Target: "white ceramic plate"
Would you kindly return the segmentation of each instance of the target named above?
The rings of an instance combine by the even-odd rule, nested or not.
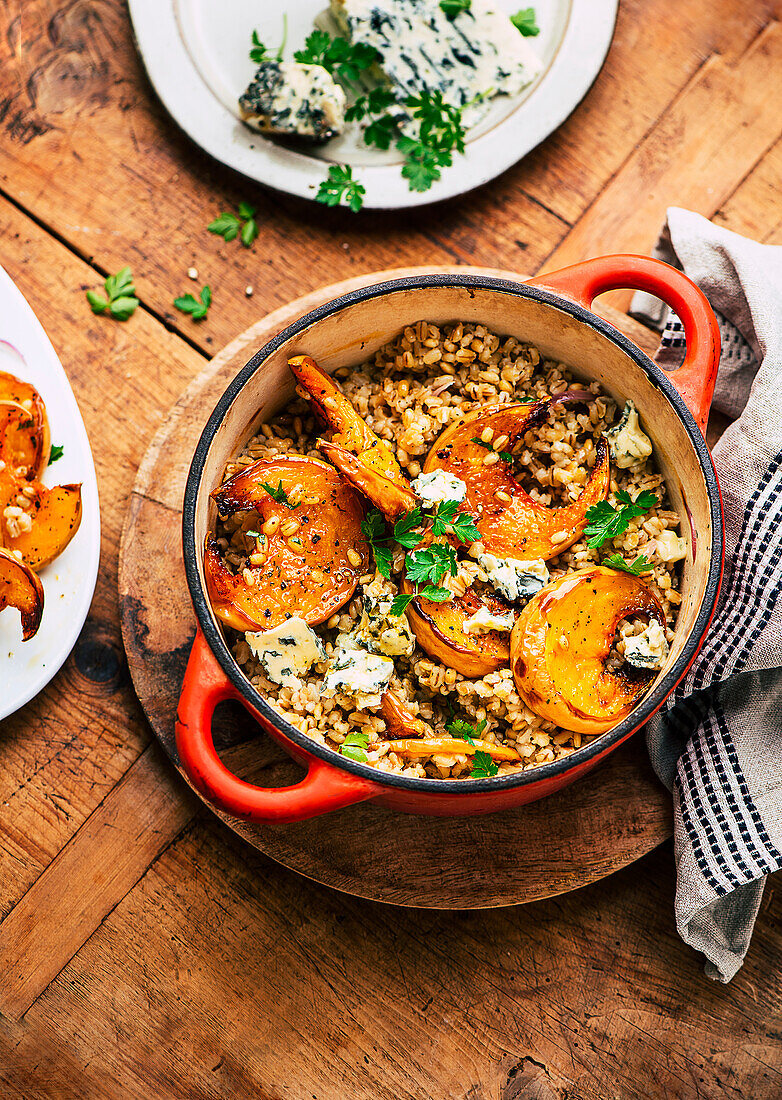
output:
[[[0,267],[0,369],[32,383],[44,399],[50,425],[52,443],[64,447],[63,456],[46,470],[42,479],[47,486],[82,482],[83,515],[79,530],[64,552],[40,573],[45,599],[43,618],[37,634],[28,642],[22,642],[19,612],[9,607],[0,613],[0,720],[15,712],[37,694],[55,675],[72,649],[88,613],[96,583],[100,549],[100,524],[97,484],[91,451],[81,414],[60,361],[35,314],[5,271]]]
[[[239,121],[237,99],[252,78],[256,66],[247,57],[253,28],[269,47],[280,44],[283,12],[287,13],[288,37],[285,58],[290,60],[312,30],[314,21],[327,7],[325,0],[280,0],[276,3],[240,0],[128,0],[138,47],[152,85],[174,120],[197,144],[218,160],[258,182],[304,198],[313,198],[331,163],[350,163],[366,190],[365,208],[395,209],[427,204],[467,192],[502,173],[548,136],[578,105],[601,69],[613,35],[618,0],[536,0],[535,7],[541,35],[526,40],[542,61],[542,73],[518,98],[497,98],[488,117],[469,136],[466,154],[455,158],[454,164],[428,192],[411,192],[401,175],[398,154],[384,154],[344,136],[308,152],[295,151],[248,129]],[[509,15],[527,5],[518,0],[496,0]],[[518,33],[509,23],[509,33]]]

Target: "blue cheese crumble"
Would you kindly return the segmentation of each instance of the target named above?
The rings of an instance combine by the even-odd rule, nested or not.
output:
[[[422,474],[411,483],[411,487],[426,508],[434,507],[439,503],[446,501],[462,502],[466,497],[467,487],[464,481],[448,471],[438,469],[429,473]]]
[[[309,672],[313,665],[327,661],[326,651],[316,633],[300,617],[292,617],[273,629],[257,632],[246,632],[245,638],[252,652],[260,662],[268,678],[284,687],[297,688],[302,686],[301,676]]]
[[[661,561],[668,563],[679,561],[686,557],[687,547],[684,539],[671,530],[665,530],[658,535],[656,539],[656,552]]]
[[[326,141],[344,130],[345,93],[323,66],[271,60],[260,65],[253,80],[239,100],[241,118],[249,127],[263,132],[304,137],[318,141]]]
[[[354,44],[363,43],[376,49],[379,54],[378,67],[400,100],[429,91],[440,91],[445,101],[464,110],[465,125],[472,125],[485,114],[487,100],[499,95],[516,96],[539,74],[542,66],[533,49],[510,23],[509,15],[489,0],[475,0],[451,20],[441,8],[439,0],[331,0],[331,11],[340,29]]]
[[[492,631],[508,632],[513,629],[515,618],[511,611],[504,615],[497,615],[490,611],[486,606],[482,606],[476,613],[464,622],[464,631],[468,634],[483,634]]]
[[[478,554],[478,562],[484,571],[489,584],[511,602],[529,599],[548,583],[550,575],[544,561],[540,559],[521,560],[511,558],[501,559],[489,553]]]
[[[625,405],[620,421],[604,433],[609,445],[612,460],[618,468],[627,469],[651,456],[653,448],[650,438],[642,431],[636,406],[629,399]]]
[[[341,635],[337,640],[331,663],[322,686],[324,696],[332,696],[338,692],[353,697],[359,709],[378,705],[382,694],[389,682],[394,670],[394,665],[391,659],[371,653],[360,647],[354,635]]]
[[[664,629],[656,619],[650,621],[646,627],[641,633],[624,639],[624,656],[626,661],[636,667],[651,670],[659,670],[663,665],[668,655],[669,648]]]
[[[365,592],[363,599],[363,610],[362,617],[354,634],[357,643],[366,650],[387,656],[411,656],[415,647],[415,640],[406,615],[391,615],[392,597]]]

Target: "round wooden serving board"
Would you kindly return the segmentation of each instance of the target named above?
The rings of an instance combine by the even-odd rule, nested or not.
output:
[[[219,815],[234,832],[276,861],[319,882],[354,895],[395,904],[433,908],[468,909],[528,902],[579,888],[633,862],[668,838],[672,831],[670,796],[653,774],[641,737],[634,737],[582,781],[545,800],[505,813],[465,818],[442,818],[396,814],[368,803],[294,825],[256,826]],[[181,501],[191,457],[205,422],[224,389],[254,352],[295,318],[350,289],[412,272],[407,269],[376,273],[321,289],[280,309],[255,324],[217,355],[177,402],[151,444],[139,470],[124,529],[120,556],[119,591],[124,643],[135,688],[156,735],[180,771],[174,740],[174,713],[196,624],[181,562]],[[267,787],[292,783],[301,773],[279,747],[261,732],[241,707],[230,703],[218,712],[214,739],[227,765],[241,776]],[[519,278],[518,274],[459,266],[458,271]],[[611,321],[626,330],[633,325],[622,314],[610,314]]]

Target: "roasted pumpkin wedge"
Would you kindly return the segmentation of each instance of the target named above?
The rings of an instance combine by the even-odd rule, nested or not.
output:
[[[246,581],[244,569],[234,576],[225,565],[214,538],[207,538],[204,565],[207,587],[215,614],[225,623],[239,631],[271,629],[295,614],[312,626],[326,620],[352,597],[361,575],[370,571],[371,554],[360,527],[365,512],[361,498],[330,464],[300,455],[258,462],[236,474],[212,494],[221,517],[240,511],[255,510],[258,514],[258,530],[264,537],[258,541],[258,553],[248,566],[253,583]]]
[[[419,595],[412,600],[407,609],[408,619],[419,644],[430,656],[470,678],[478,678],[509,664],[509,634],[495,631],[479,634],[465,632],[465,623],[484,607],[496,615],[507,615],[510,609],[509,605],[496,595],[488,592],[480,597],[471,587],[463,595],[442,603],[428,600]],[[410,594],[416,590],[409,580],[403,579],[400,586],[403,593]]]
[[[510,747],[480,739],[474,739],[470,742],[460,738],[436,735],[429,725],[417,717],[391,692],[385,692],[381,700],[381,709],[388,733],[394,738],[402,739],[389,741],[389,749],[402,757],[421,758],[437,754],[456,754],[471,755],[480,751],[488,753],[495,760],[512,762],[520,759],[518,752]]]
[[[0,541],[7,549],[20,552],[26,564],[33,570],[39,570],[59,556],[75,535],[80,525],[82,515],[81,484],[71,484],[49,488],[36,481],[28,481],[14,476],[7,467],[0,472]]]
[[[48,463],[51,443],[44,402],[35,387],[6,372],[0,372],[0,459],[14,471],[19,470],[22,477],[31,480],[40,476]]]
[[[597,735],[615,726],[631,712],[655,673],[607,671],[606,664],[620,619],[636,616],[655,619],[665,628],[665,614],[656,596],[640,578],[603,567],[589,567],[558,578],[539,591],[524,607],[511,635],[511,668],[520,697],[533,712],[568,731]]]
[[[394,481],[364,464],[360,459],[335,443],[320,439],[318,445],[321,452],[342,474],[348,481],[374,504],[387,519],[392,522],[416,507],[418,500],[414,492],[404,484],[401,475],[399,480]]]
[[[0,549],[0,612],[9,606],[19,610],[21,617],[23,641],[27,641],[37,633],[42,617],[44,605],[44,592],[40,579],[28,566],[21,562],[8,550]]]
[[[445,430],[435,443],[425,462],[424,471],[448,470],[468,485],[464,508],[474,516],[486,551],[502,558],[550,560],[581,538],[588,508],[606,497],[610,482],[609,448],[602,437],[597,446],[597,459],[584,489],[575,502],[559,507],[547,507],[532,499],[515,478],[512,464],[501,457],[487,466],[486,460],[494,443],[501,442],[499,450],[505,456],[521,449],[525,434],[545,424],[553,405],[585,403],[593,398],[586,391],[570,391],[565,394],[530,405],[495,405],[484,408]]]

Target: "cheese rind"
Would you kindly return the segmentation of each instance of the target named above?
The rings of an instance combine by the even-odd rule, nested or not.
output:
[[[318,141],[326,141],[344,130],[345,93],[323,66],[272,60],[261,63],[254,78],[239,100],[240,114],[246,124],[259,131],[307,138]]]

